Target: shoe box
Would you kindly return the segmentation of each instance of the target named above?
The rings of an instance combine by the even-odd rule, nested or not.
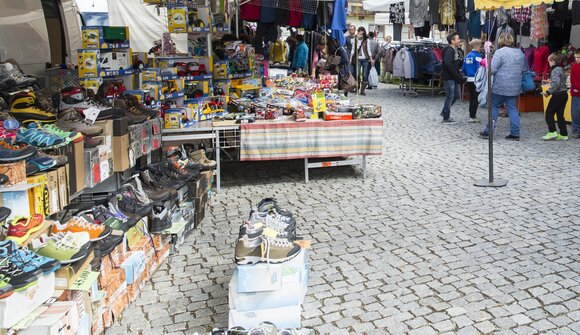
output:
[[[147,121],[141,124],[141,130],[142,153],[144,155],[149,154],[151,151],[151,140],[153,136],[153,125],[151,121]]]
[[[25,159],[14,163],[0,164],[0,174],[4,174],[9,178],[5,185],[1,186],[6,187],[18,184],[25,183],[26,181],[26,166]]]
[[[64,209],[69,203],[69,179],[67,171],[67,165],[39,174],[27,178],[27,184],[32,186],[28,191],[28,198],[26,202],[30,206],[29,213],[40,213],[46,216],[54,214]],[[16,207],[10,207],[14,211]],[[19,212],[21,216],[24,213]]]
[[[249,311],[238,311],[230,309],[229,312],[229,328],[240,326],[246,329],[250,329],[260,323],[268,321],[274,324],[278,328],[301,328],[301,305],[292,305],[284,307]]]
[[[97,148],[84,148],[84,156],[85,178],[85,186],[90,188],[101,182],[100,162],[99,149]]]
[[[84,142],[77,143],[72,143],[72,150],[68,151],[66,154],[69,163],[68,166],[69,184],[70,188],[69,190],[70,194],[74,194],[84,189],[86,184],[85,183],[85,163],[84,146]]]
[[[51,272],[51,274],[40,276],[36,285],[19,292],[15,292],[10,296],[4,299],[0,300],[0,328],[5,329],[12,327],[27,315],[33,312],[38,307],[53,296],[55,287],[55,274]]]
[[[28,203],[30,208],[29,213],[37,213],[46,216],[50,215],[50,194],[48,183],[48,177],[46,173],[33,176],[27,178],[27,183],[34,186],[27,191],[29,196]]]
[[[19,335],[52,335],[56,334],[63,335],[76,335],[79,327],[80,320],[76,303],[67,301],[57,301],[48,306],[26,329],[19,331]]]
[[[106,276],[101,276],[99,279],[99,289],[105,292],[105,309],[103,315],[103,322],[106,327],[110,327],[115,319],[119,318],[129,303],[128,297],[127,284],[125,278],[125,271],[121,269],[114,269]]]
[[[92,250],[85,259],[69,264],[65,266],[61,266],[55,273],[55,285],[56,289],[60,289],[65,290],[70,288],[85,270],[89,268],[90,264],[94,257]]]
[[[129,135],[125,133],[125,135],[113,137],[113,170],[116,172],[121,172],[126,170],[133,166],[130,157]]]
[[[201,223],[205,217],[205,211],[208,203],[209,195],[209,191],[206,191],[202,196],[194,199],[195,207],[195,227],[197,227],[201,225]]]
[[[35,186],[32,184],[21,184],[8,187],[0,187],[0,206],[6,207],[11,209],[11,213],[9,219],[18,215],[23,216],[30,216],[33,212],[30,211],[34,209],[30,204],[30,197],[29,193]]]

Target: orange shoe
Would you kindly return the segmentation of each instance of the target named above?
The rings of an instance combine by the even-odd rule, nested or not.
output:
[[[31,234],[38,231],[43,228],[44,224],[44,217],[39,214],[35,214],[29,217],[19,216],[14,217],[8,224],[8,230],[6,239],[11,240],[15,242],[19,245],[21,245],[29,238]]]
[[[81,232],[85,232],[89,233],[91,243],[102,239],[110,235],[112,231],[110,227],[93,223],[82,217],[78,216],[73,216],[68,222],[64,224],[56,223],[52,226],[52,233],[55,234],[61,232],[65,233],[68,232],[76,233]]]

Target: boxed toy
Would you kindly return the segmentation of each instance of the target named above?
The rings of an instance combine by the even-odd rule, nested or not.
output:
[[[82,44],[83,48],[105,49],[120,48],[129,48],[129,31],[128,27],[122,26],[82,26]]]
[[[94,78],[99,77],[100,71],[100,61],[99,63],[100,55],[100,50],[86,49],[79,49],[77,54],[78,60],[78,66],[79,78],[85,78],[90,77]]]
[[[171,7],[167,9],[167,13],[168,31],[171,33],[180,33],[187,32],[187,17],[188,11],[187,7]]]

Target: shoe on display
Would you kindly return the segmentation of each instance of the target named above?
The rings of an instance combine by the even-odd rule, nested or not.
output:
[[[480,119],[479,119],[476,117],[472,118],[469,118],[468,123],[480,123]]]
[[[50,158],[56,161],[56,166],[58,167],[66,165],[68,163],[68,159],[67,156],[63,155],[49,155],[45,153],[42,151],[38,151],[38,156],[41,157],[45,157]]]
[[[53,123],[57,121],[56,114],[43,110],[34,93],[29,91],[22,91],[14,94],[10,99],[10,113],[22,124],[26,125],[31,122],[49,123]]]
[[[172,176],[170,170],[162,167],[160,163],[154,163],[146,166],[142,174],[143,180],[147,185],[152,186],[154,185],[158,188],[173,189],[177,190],[185,186],[186,182],[184,179],[179,178],[179,176]]]
[[[202,171],[213,170],[215,170],[217,166],[217,162],[213,160],[208,159],[205,154],[205,150],[198,150],[189,153],[188,156],[193,162],[202,166]]]
[[[108,255],[119,245],[123,242],[123,235],[115,235],[111,234],[105,238],[95,243],[94,246],[95,251],[98,251],[100,257],[101,256],[102,257]]]
[[[15,162],[16,161],[23,160],[36,154],[38,150],[34,146],[12,145],[4,141],[0,140],[0,162],[3,163]]]
[[[257,325],[258,326],[252,327],[249,331],[248,329],[247,335],[278,335],[278,330],[276,326],[273,323],[269,322],[262,322]]]
[[[57,260],[39,255],[26,248],[19,249],[17,244],[13,241],[7,241],[9,240],[0,242],[0,258],[5,257],[9,257],[11,262],[23,270],[24,272],[33,274],[39,276],[43,274],[49,274],[59,269],[61,266],[60,262]]]
[[[85,137],[84,146],[86,148],[94,148],[102,144],[102,139],[95,138],[91,137],[87,137],[86,139]]]
[[[152,201],[147,195],[142,188],[138,188],[134,185],[141,185],[138,183],[128,183],[122,186],[122,188],[124,188],[128,191],[143,205],[148,205],[152,203]]]
[[[264,222],[253,223],[249,221],[245,221],[240,227],[239,232],[239,238],[241,238],[247,234],[250,239],[258,237],[264,234],[264,230],[267,228],[271,229],[270,235],[273,231],[276,235],[275,237],[281,239],[285,239],[289,241],[293,241],[296,239],[295,235],[295,231],[289,231],[284,229],[278,230],[272,227],[268,227]]]
[[[558,135],[559,135],[558,132],[554,131],[555,132],[549,132],[545,135],[542,138],[542,139],[547,141],[549,140],[553,140],[557,139]]]
[[[151,229],[151,233],[156,234],[160,234],[165,230],[171,228],[172,224],[171,219],[171,212],[166,207],[162,206],[153,206],[152,211],[152,220],[150,228]]]
[[[43,130],[48,133],[59,137],[66,141],[67,140],[70,142],[76,143],[81,142],[85,139],[81,132],[73,131],[66,131],[53,124],[43,126]]]
[[[37,78],[23,74],[17,66],[9,62],[5,62],[0,64],[0,90],[4,90],[9,88],[13,88],[31,86],[37,84]]]
[[[287,226],[292,226],[292,227],[296,226],[296,221],[293,217],[289,217],[276,212],[271,210],[262,212],[255,208],[250,211],[249,220],[253,222],[265,221],[272,222],[277,222],[282,225]]]
[[[52,227],[52,233],[55,234],[60,232],[64,233],[69,232],[73,233],[84,232],[88,233],[92,242],[100,240],[110,235],[112,231],[110,227],[103,225],[93,223],[89,221],[85,218],[80,216],[73,216],[67,223],[63,224],[56,222]]]
[[[14,293],[14,287],[5,281],[4,281],[3,277],[0,276],[0,300],[3,299],[4,299],[10,296]]]
[[[304,328],[298,329],[291,328],[289,329],[283,329],[278,332],[278,335],[315,335],[315,333],[313,329]]]
[[[87,136],[95,136],[100,134],[104,131],[102,128],[95,125],[91,125],[83,118],[73,109],[67,109],[60,114],[57,124],[58,127],[63,130],[73,132],[79,132]]]
[[[149,118],[154,118],[159,116],[159,112],[149,108],[142,103],[140,103],[138,98],[134,95],[130,94],[125,94],[115,101],[119,108],[125,109],[129,111],[138,115],[143,115]]]
[[[31,157],[26,160],[27,166],[27,176],[29,173],[29,165],[31,174],[33,174],[50,169],[56,166],[58,162],[54,159],[50,157],[44,156],[37,156],[35,157]],[[32,167],[33,165],[39,168],[37,170]]]
[[[149,214],[150,209],[150,205],[141,203],[131,191],[125,184],[122,188],[109,199],[109,207],[112,213],[121,212],[131,217],[139,219]]]
[[[153,188],[147,187],[141,180],[138,175],[134,176],[129,182],[135,189],[139,193],[144,193],[147,198],[154,202],[165,201],[171,197],[171,193],[169,190]]]
[[[280,208],[276,199],[274,198],[263,198],[257,205],[257,207],[258,211],[263,212],[274,211],[280,214],[281,215],[291,218],[293,217],[293,215],[290,211]]]
[[[17,137],[16,141],[20,143],[25,143],[40,148],[46,148],[55,146],[61,144],[65,142],[62,138],[45,132],[35,128],[20,128],[17,133]]]
[[[556,140],[561,141],[566,141],[568,140],[568,136],[566,136],[558,134],[558,137],[557,135]]]
[[[32,163],[26,163],[26,176],[32,176],[40,172],[40,168],[36,164]]]
[[[40,230],[44,227],[44,217],[39,214],[35,214],[28,217],[20,216],[16,216],[8,222],[8,229],[6,235],[6,240],[10,240],[15,242],[19,245],[22,245],[30,236],[32,234]]]
[[[149,189],[158,192],[165,191],[169,191],[169,198],[175,198],[177,194],[176,188],[177,189],[183,186],[185,184],[177,184],[173,182],[165,176],[154,176],[150,170],[141,171],[139,176],[145,190]]]
[[[161,165],[168,169],[168,172],[172,174],[176,178],[185,180],[189,182],[192,181],[196,181],[200,176],[200,171],[183,165],[179,163],[178,159],[172,158],[162,161],[161,160]]]
[[[58,260],[62,264],[69,264],[83,259],[88,256],[90,248],[88,243],[87,243],[79,247],[80,239],[86,240],[88,237],[88,233],[76,234],[68,232],[65,234],[61,233],[48,237],[47,235],[43,235],[37,239],[33,240],[31,244],[33,251],[42,256]]]
[[[296,244],[283,239],[278,239],[264,236],[253,238],[249,238],[247,234],[238,240],[235,250],[235,262],[240,265],[249,264],[262,263],[262,262],[275,264],[285,262],[295,257],[300,252],[301,248]]]
[[[9,257],[2,257],[0,260],[0,275],[1,281],[11,285],[16,292],[24,290],[37,284],[38,278],[36,275],[24,272],[24,271],[11,262]]]
[[[124,116],[123,112],[106,105],[94,98],[89,97],[86,90],[80,87],[66,87],[60,91],[60,109],[63,110],[73,109],[84,116],[83,112],[89,108],[93,108],[100,111],[96,119],[97,120],[101,120],[110,119],[120,112]]]
[[[10,215],[12,211],[11,210],[10,208],[4,207],[0,207],[0,223],[4,222]]]

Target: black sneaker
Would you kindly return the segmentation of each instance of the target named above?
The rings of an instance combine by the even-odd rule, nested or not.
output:
[[[453,124],[457,124],[458,122],[452,118],[450,118],[442,120],[442,124],[450,125]]]
[[[33,146],[19,146],[8,144],[7,142],[0,140],[0,163],[6,163],[13,162],[25,159],[37,154],[37,149]]]
[[[150,227],[151,233],[156,234],[160,234],[165,230],[171,228],[172,224],[171,219],[171,212],[166,207],[162,206],[153,206],[152,213],[152,222]]]
[[[487,132],[481,131],[479,134],[480,137],[485,139],[489,138],[489,134]]]
[[[110,254],[116,247],[122,243],[123,239],[123,235],[117,235],[111,234],[105,238],[100,240],[93,244],[96,252],[98,250],[100,256],[102,257]]]
[[[0,207],[0,223],[4,222],[10,215],[11,213],[11,209],[6,207]]]
[[[138,176],[134,176],[129,182],[135,189],[139,194],[143,194],[152,201],[155,202],[164,201],[171,197],[171,192],[168,190],[158,189],[145,187]]]
[[[520,140],[520,136],[517,136],[510,134],[504,138],[508,140],[518,141]]]
[[[35,285],[37,284],[38,277],[33,274],[26,273],[21,269],[11,262],[8,257],[2,257],[0,260],[0,277],[2,277],[3,281],[13,286],[16,291],[20,291]]]
[[[273,211],[281,215],[291,218],[293,217],[293,215],[290,211],[280,208],[275,198],[264,198],[258,203],[257,208],[260,212]]]

